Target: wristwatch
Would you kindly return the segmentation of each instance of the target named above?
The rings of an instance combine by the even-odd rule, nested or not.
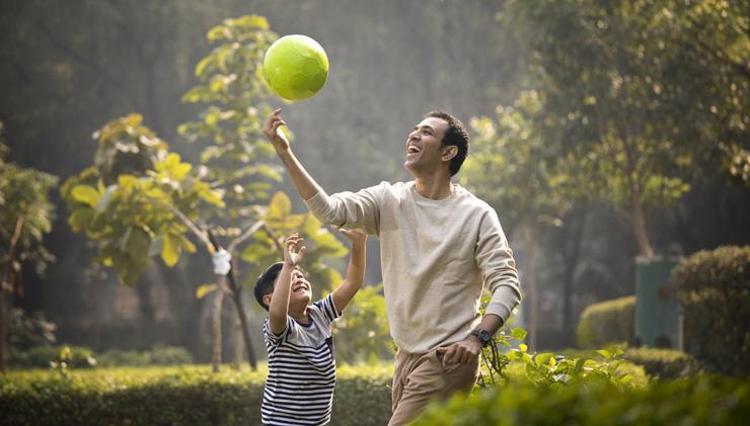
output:
[[[475,337],[479,340],[483,347],[488,345],[492,340],[492,337],[489,332],[483,329],[474,329],[470,334],[470,335]]]

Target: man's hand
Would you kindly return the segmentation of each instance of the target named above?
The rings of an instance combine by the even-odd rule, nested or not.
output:
[[[285,243],[284,260],[285,263],[292,268],[298,265],[302,260],[304,256],[305,247],[304,244],[304,239],[296,233],[291,236],[287,238]]]
[[[472,336],[470,336],[462,341],[457,342],[445,347],[439,347],[437,350],[438,355],[442,357],[442,362],[444,367],[454,364],[467,364],[478,357],[481,352],[482,346],[478,339]]]
[[[263,132],[266,137],[272,144],[278,153],[281,153],[289,150],[290,145],[288,139],[279,131],[279,127],[283,125],[286,126],[286,122],[281,117],[281,108],[278,108],[269,115],[266,120],[263,127]]]

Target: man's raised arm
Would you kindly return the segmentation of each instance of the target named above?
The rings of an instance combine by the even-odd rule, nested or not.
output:
[[[273,145],[284,165],[293,183],[299,194],[304,200],[309,200],[322,190],[317,183],[308,173],[293,153],[290,147],[289,140],[277,130],[282,125],[286,126],[286,122],[281,118],[281,107],[271,113],[267,118],[263,127],[263,131],[266,137]]]
[[[273,145],[284,165],[298,193],[303,199],[312,213],[325,224],[331,224],[337,227],[358,228],[365,230],[369,234],[378,234],[379,222],[379,201],[383,186],[366,188],[355,193],[349,192],[343,192],[329,196],[307,172],[291,150],[289,142],[284,135],[278,132],[278,128],[286,123],[281,117],[281,108],[273,111],[266,120],[263,127],[264,134]]]

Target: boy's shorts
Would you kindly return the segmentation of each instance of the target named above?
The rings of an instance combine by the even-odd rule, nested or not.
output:
[[[396,355],[396,360],[392,388],[392,415],[388,426],[405,425],[417,418],[433,398],[446,399],[458,392],[471,390],[479,375],[479,357],[467,364],[455,364],[444,367],[436,348],[426,353],[416,354],[410,354],[399,351]]]

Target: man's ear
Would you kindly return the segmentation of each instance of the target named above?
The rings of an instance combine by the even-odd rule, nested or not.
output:
[[[272,297],[272,293],[267,293],[269,294],[264,295],[262,299],[265,304],[270,307]]]
[[[458,153],[458,147],[455,145],[449,145],[443,149],[442,158],[443,161],[449,161],[453,159]]]

